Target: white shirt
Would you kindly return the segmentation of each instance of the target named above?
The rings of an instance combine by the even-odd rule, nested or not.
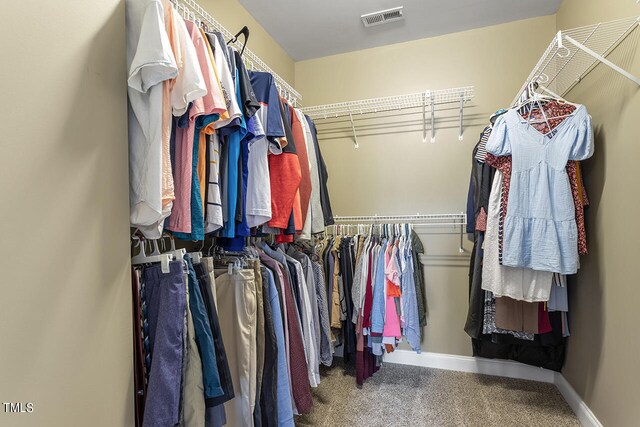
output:
[[[212,46],[216,70],[224,96],[227,107],[229,118],[225,120],[220,120],[215,123],[215,128],[219,129],[229,124],[233,119],[241,117],[242,113],[238,104],[236,94],[236,89],[233,77],[229,68],[226,58],[222,49],[227,47],[222,47],[216,37],[212,37],[208,39],[214,42]]]
[[[218,132],[216,132],[208,138],[209,162],[208,188],[206,205],[205,224],[205,233],[209,233],[217,230],[223,227],[223,218],[221,196],[219,181],[220,177],[220,144]]]
[[[299,291],[301,298],[301,308],[302,316],[301,321],[302,327],[303,341],[308,370],[308,376],[311,387],[317,387],[320,381],[318,349],[316,347],[317,340],[315,334],[315,329],[313,323],[313,316],[309,292],[304,273],[300,262],[285,254],[286,259],[294,264],[299,287]]]
[[[176,21],[178,40],[182,54],[182,63],[178,65],[179,72],[171,93],[171,103],[174,116],[179,117],[183,115],[186,111],[190,102],[203,97],[207,94],[207,88],[194,44],[190,34],[183,19],[179,18]]]
[[[494,179],[489,201],[487,216],[487,222],[484,243],[484,254],[482,276],[482,289],[493,292],[496,297],[506,296],[513,299],[534,302],[548,301],[550,295],[553,278],[553,273],[544,271],[537,271],[526,268],[507,267],[499,263],[499,227],[500,205],[502,189],[502,172],[497,171]]]
[[[325,229],[324,220],[320,196],[320,181],[318,161],[311,131],[305,116],[299,109],[295,109],[296,114],[302,125],[304,133],[308,156],[312,190],[311,192],[309,213],[306,220],[309,221],[310,232],[314,234],[324,232]],[[305,228],[308,226],[305,223]]]
[[[128,69],[128,116],[130,175],[130,222],[133,227],[142,227],[151,225],[162,219],[162,82],[176,77],[178,70],[165,27],[163,6],[160,0],[126,0],[127,59]]]
[[[251,141],[249,147],[248,168],[249,172],[247,186],[246,213],[248,226],[251,228],[267,223],[272,218],[271,201],[271,188],[269,166],[268,164],[269,142],[265,134],[263,125],[267,119],[267,109],[263,105],[256,113],[254,117],[256,124],[256,132],[259,125],[261,135],[258,136]]]

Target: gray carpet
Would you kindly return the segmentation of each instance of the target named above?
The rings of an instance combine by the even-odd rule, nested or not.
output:
[[[314,406],[310,413],[296,418],[296,426],[318,426],[327,427],[350,426],[376,427],[405,426],[536,426],[580,426],[579,421],[553,384],[401,365],[386,364],[371,378],[366,381],[362,389],[356,388],[354,370],[334,361],[334,367],[322,370],[321,385],[313,390]]]

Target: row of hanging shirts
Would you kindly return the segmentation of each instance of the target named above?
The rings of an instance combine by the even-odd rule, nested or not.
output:
[[[312,233],[319,233],[333,221],[326,184],[328,177],[318,142],[313,121],[279,95],[273,74],[247,70],[241,51],[229,45],[220,32],[205,30],[198,22],[183,18],[170,1],[164,0],[126,0],[127,28],[130,172],[130,224],[150,239],[158,239],[166,229],[182,240],[203,240],[206,233],[229,239],[228,247],[241,247],[246,237],[264,232],[279,235],[280,241],[290,242],[296,234],[309,240]]]
[[[334,345],[342,346],[345,363],[354,364],[356,369],[356,381],[359,386],[380,368],[384,354],[395,351],[398,345],[405,339],[416,352],[421,352],[422,327],[426,325],[424,277],[419,255],[424,249],[420,240],[409,224],[382,224],[375,226],[369,224],[329,226],[326,237],[317,242],[316,250],[320,253],[325,271],[329,310]]]
[[[334,236],[341,235],[351,235],[355,234],[360,235],[368,234],[371,235],[375,233],[380,236],[398,236],[411,234],[414,225],[410,223],[397,224],[399,223],[389,223],[387,224],[379,223],[377,224],[336,224],[326,227],[326,232]]]

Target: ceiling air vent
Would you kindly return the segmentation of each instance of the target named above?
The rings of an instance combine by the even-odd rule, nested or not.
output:
[[[361,16],[362,21],[365,27],[369,27],[383,24],[404,19],[403,12],[403,6],[385,10],[367,14]]]

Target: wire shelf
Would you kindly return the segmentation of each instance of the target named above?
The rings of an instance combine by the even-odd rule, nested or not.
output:
[[[243,55],[245,59],[245,65],[251,70],[266,72],[272,74],[276,85],[279,89],[283,97],[288,99],[295,105],[301,105],[302,96],[290,85],[254,53],[247,48],[244,51]],[[203,8],[195,0],[170,0],[176,7],[179,11],[185,8],[208,26],[213,28],[221,33],[225,39],[230,40],[235,36],[225,28],[217,21]],[[239,48],[241,46],[235,45]]]
[[[474,86],[466,86],[468,87],[453,88],[441,90],[420,92],[402,95],[384,97],[306,107],[302,108],[303,112],[315,120],[349,116],[357,114],[370,114],[428,106],[445,104],[450,103],[469,102],[474,96]]]
[[[466,225],[467,218],[465,213],[457,213],[455,214],[431,214],[423,215],[419,214],[413,215],[395,215],[351,216],[334,216],[334,220],[336,224],[401,224],[406,223],[421,226],[461,226]]]
[[[634,81],[639,82],[635,77],[610,62],[606,58],[619,44],[639,26],[640,18],[636,16],[613,21],[600,23],[558,32],[523,85],[511,105],[516,105],[522,97],[527,95],[528,88],[531,83],[537,83],[540,89],[560,98],[566,94],[577,84],[598,64],[602,62]]]

